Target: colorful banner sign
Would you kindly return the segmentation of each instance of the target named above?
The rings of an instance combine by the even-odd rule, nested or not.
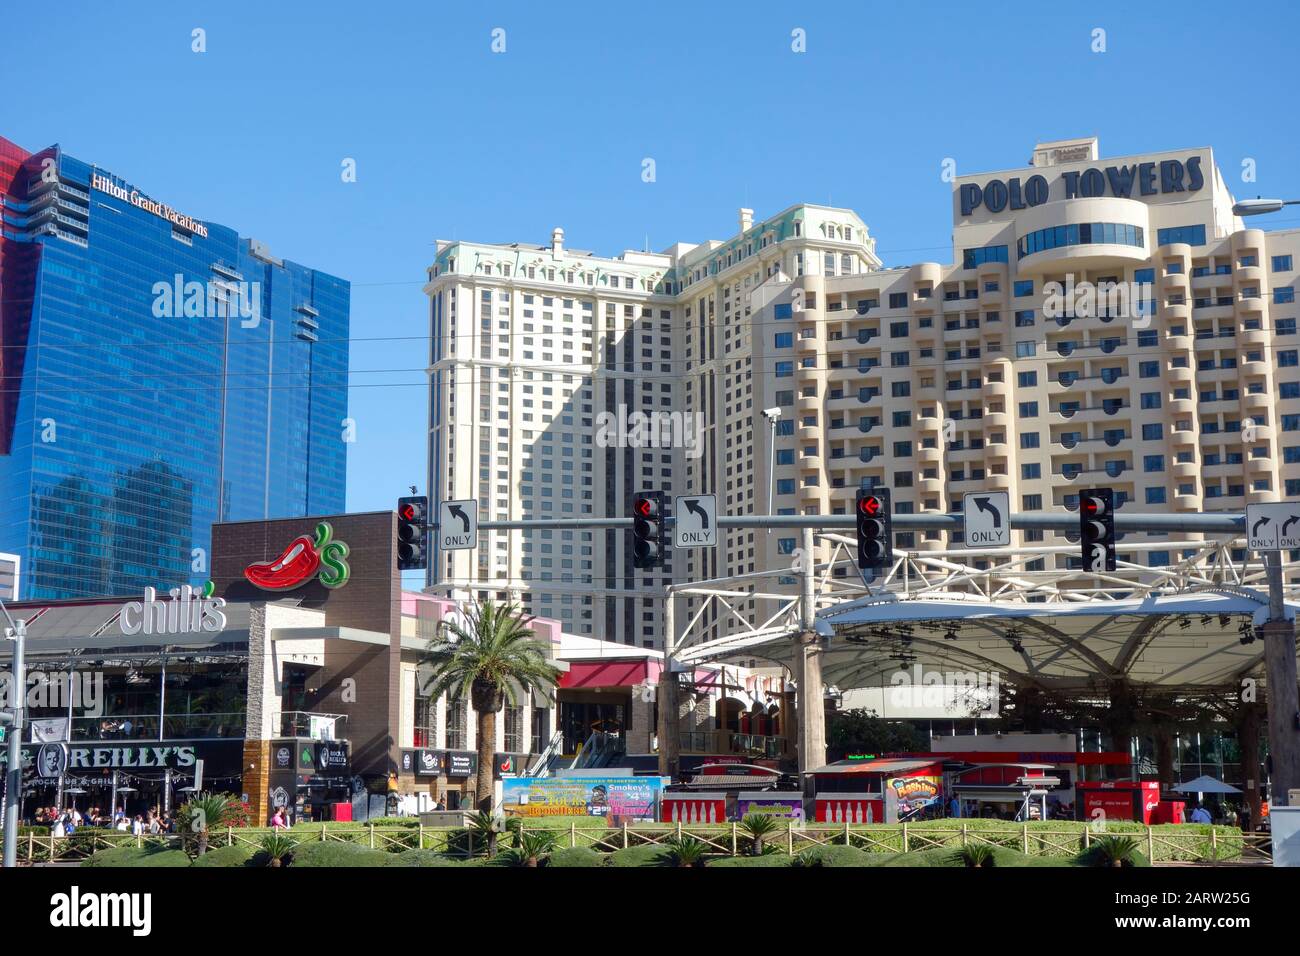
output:
[[[736,807],[736,820],[743,820],[745,816],[751,813],[785,819],[802,820],[804,816],[802,795],[798,793],[788,794],[768,793],[742,794],[738,796]]]
[[[606,817],[613,826],[625,821],[656,820],[658,805],[667,779],[656,776],[627,776],[621,777],[521,778],[503,780],[503,809],[507,815],[530,816],[585,816]]]
[[[939,801],[942,793],[942,778],[935,776],[913,776],[891,778],[886,785],[893,789],[898,798],[898,813],[902,815],[926,807]]]

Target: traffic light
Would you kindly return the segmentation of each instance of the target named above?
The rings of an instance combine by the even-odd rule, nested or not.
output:
[[[634,494],[632,505],[633,529],[633,566],[639,569],[648,569],[660,566],[664,561],[666,542],[664,515],[664,494],[657,490]]]
[[[398,524],[397,529],[397,566],[399,570],[426,569],[428,562],[428,529],[427,525],[428,499],[425,495],[399,498],[397,509]]]
[[[1082,562],[1084,570],[1095,574],[1116,570],[1116,560],[1114,518],[1114,491],[1110,487],[1081,491],[1079,499],[1079,504]]]
[[[886,487],[870,490],[858,490],[855,506],[858,566],[862,569],[878,569],[892,564],[892,521],[890,491]]]

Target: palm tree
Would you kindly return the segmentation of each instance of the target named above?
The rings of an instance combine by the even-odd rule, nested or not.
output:
[[[540,865],[540,861],[549,855],[555,848],[557,841],[557,835],[552,831],[541,830],[524,832],[521,836],[518,848],[508,851],[511,865],[532,868],[536,868]]]
[[[751,812],[745,815],[740,824],[740,828],[749,840],[751,855],[760,856],[764,854],[764,842],[767,837],[779,828],[777,821],[770,815]]]
[[[514,707],[522,694],[534,694],[550,699],[562,672],[546,658],[547,647],[535,637],[529,626],[534,617],[525,615],[514,602],[502,604],[488,601],[468,607],[465,624],[450,620],[438,638],[431,640],[422,662],[432,669],[427,693],[435,699],[449,692],[454,697],[468,697],[477,715],[478,764],[475,796],[479,810],[492,811],[496,716],[507,700]]]
[[[241,817],[239,804],[230,794],[205,792],[196,796],[178,809],[177,817],[178,829],[183,835],[183,843],[188,846],[192,838],[196,847],[198,856],[204,855],[208,847],[210,830],[232,825]]]
[[[950,862],[961,865],[967,868],[991,868],[996,866],[996,858],[994,849],[990,844],[979,843],[965,845],[953,852],[949,858]]]
[[[696,868],[704,865],[704,859],[709,847],[705,842],[690,836],[673,837],[664,842],[668,852],[664,855],[669,865],[679,868]]]
[[[1118,868],[1134,866],[1138,853],[1138,842],[1130,836],[1107,836],[1094,841],[1086,857],[1093,866]]]
[[[260,845],[266,866],[274,868],[280,868],[284,866],[286,861],[292,859],[292,852],[298,842],[283,834],[277,832],[264,836]]]
[[[496,818],[488,811],[478,811],[469,817],[467,832],[483,838],[484,842],[478,844],[485,847],[486,856],[490,859],[495,857],[497,850],[499,836],[501,829]]]

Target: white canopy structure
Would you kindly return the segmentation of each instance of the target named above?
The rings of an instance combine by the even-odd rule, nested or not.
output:
[[[956,553],[908,553],[870,590],[833,568],[844,564],[848,553],[838,550],[818,571],[816,628],[823,637],[822,679],[841,690],[880,685],[885,675],[915,665],[947,671],[997,673],[1001,680],[1060,689],[1089,688],[1120,679],[1177,692],[1222,687],[1263,672],[1263,644],[1256,631],[1269,618],[1268,597],[1259,563],[1232,561],[1228,542],[1142,542],[1129,546],[1135,553],[1154,547],[1194,547],[1196,555],[1173,567],[1154,569],[1120,559],[1130,577],[1101,588],[1072,590],[1078,571],[1027,571],[1026,561],[1066,548],[992,549],[960,556]],[[798,628],[798,597],[736,586],[749,583],[742,578],[680,591],[724,602],[734,597],[784,598],[783,609],[762,625],[710,641],[680,647],[676,655],[683,661],[751,661],[792,667],[798,651],[790,639]],[[838,545],[849,543],[838,535],[818,535]],[[1285,614],[1292,619],[1299,604],[1288,601]]]

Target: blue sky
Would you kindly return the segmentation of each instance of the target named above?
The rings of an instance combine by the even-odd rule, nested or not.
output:
[[[950,260],[950,186],[939,178],[944,158],[954,158],[959,174],[1023,165],[1037,140],[1098,134],[1104,156],[1210,144],[1235,194],[1300,197],[1296,123],[1289,108],[1300,16],[1292,4],[815,3],[489,3],[134,0],[114,6],[65,0],[0,33],[0,76],[7,91],[0,134],[32,150],[56,142],[193,216],[221,222],[268,243],[274,253],[345,277],[353,283],[351,412],[359,429],[349,464],[349,510],[389,508],[410,483],[424,486],[426,306],[420,287],[437,238],[544,242],[560,224],[569,245],[602,253],[730,236],[742,204],[764,217],[800,200],[853,207],[867,223],[887,264]],[[191,52],[192,29],[206,30],[207,53]],[[1258,182],[1241,183],[1242,159],[1255,160]],[[806,53],[791,52],[791,30],[806,30]],[[345,157],[357,162],[357,183],[340,181]],[[491,31],[505,29],[506,53],[491,52]],[[640,179],[645,157],[655,159],[657,182]],[[1295,227],[1300,218],[1268,216],[1269,228]],[[1096,28],[1106,30],[1106,53],[1091,52]]]

